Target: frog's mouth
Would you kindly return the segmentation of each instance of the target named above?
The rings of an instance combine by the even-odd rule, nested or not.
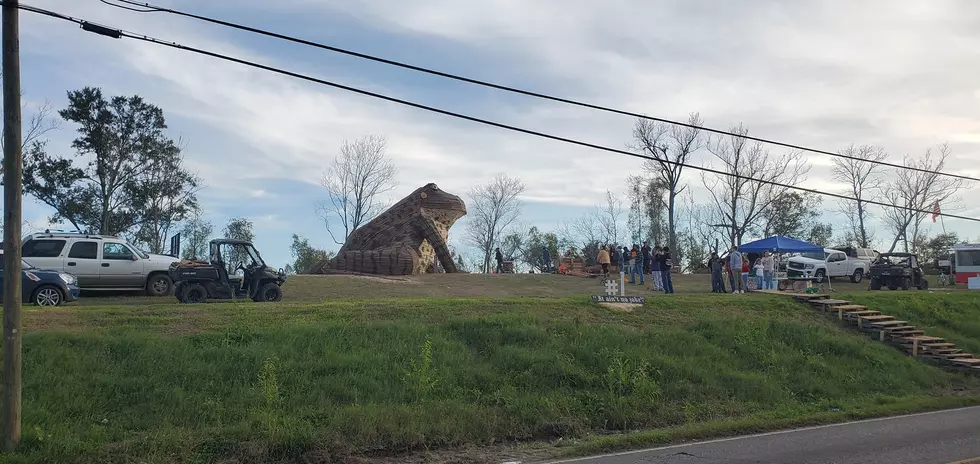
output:
[[[438,198],[437,204],[427,204],[421,209],[423,215],[431,219],[435,222],[443,225],[447,228],[451,227],[458,219],[466,215],[467,211],[464,202],[459,197],[454,195],[444,194]],[[435,199],[430,196],[430,201]]]

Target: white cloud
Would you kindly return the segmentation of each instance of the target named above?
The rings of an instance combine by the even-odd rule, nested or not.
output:
[[[755,135],[834,151],[852,143],[878,143],[891,152],[893,162],[949,140],[956,156],[948,170],[975,174],[980,155],[980,89],[980,14],[980,4],[966,0],[945,2],[893,1],[787,3],[771,0],[737,3],[709,1],[478,1],[420,0],[413,2],[354,0],[335,1],[285,0],[276,4],[299,24],[316,14],[347,13],[371,25],[384,45],[393,46],[399,38],[385,33],[428,37],[470,51],[469,60],[508,64],[537,79],[538,90],[653,115],[683,120],[690,111],[700,111],[709,126],[723,128],[744,122]],[[25,29],[35,54],[65,61],[92,79],[112,77],[112,89],[146,95],[170,113],[193,122],[187,161],[219,197],[261,196],[265,189],[241,183],[242,179],[285,178],[314,185],[343,140],[375,132],[389,137],[389,151],[400,171],[398,197],[430,181],[459,195],[498,172],[519,176],[527,185],[527,200],[583,206],[594,204],[606,189],[621,191],[624,177],[641,169],[639,160],[481,126],[237,65],[144,43],[96,37],[52,20],[33,18]],[[41,6],[182,42],[386,93],[391,77],[380,74],[356,75],[286,55],[258,51],[240,35],[170,16],[134,14],[69,0],[37,0]],[[629,141],[632,119],[533,99],[500,99],[471,112],[482,117],[617,148]],[[809,154],[812,169],[806,188],[836,188],[829,175],[830,157]],[[268,5],[252,1],[236,3],[241,18]],[[270,24],[255,14],[247,22],[289,33],[290,24]],[[700,186],[700,175],[690,169],[689,182]],[[458,107],[455,101],[440,101],[435,106]],[[180,2],[178,8],[196,9],[194,2]],[[96,61],[104,70],[82,67]],[[445,71],[463,66],[446,62]]]

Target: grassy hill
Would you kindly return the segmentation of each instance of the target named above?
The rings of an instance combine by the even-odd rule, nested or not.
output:
[[[344,277],[301,277],[287,282],[287,300],[279,304],[228,303],[178,307],[166,299],[90,299],[77,307],[26,310],[24,317],[23,453],[10,462],[192,462],[372,462],[424,453],[430,461],[500,462],[500,455],[542,456],[554,453],[579,453],[980,402],[980,381],[974,377],[948,372],[907,357],[892,348],[848,331],[823,315],[775,295],[652,294],[645,307],[627,311],[595,306],[584,295],[600,290],[597,282],[557,276],[429,276],[398,281]],[[934,308],[964,307],[976,297],[965,293],[918,295],[908,307],[910,321]],[[847,298],[872,298],[881,304],[904,305],[909,292],[862,293]],[[960,329],[958,320],[936,316],[934,324],[967,339],[975,328]]]

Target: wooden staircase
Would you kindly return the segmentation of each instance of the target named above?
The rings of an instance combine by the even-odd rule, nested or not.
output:
[[[924,331],[907,322],[860,305],[855,305],[848,301],[835,299],[825,294],[790,293],[763,290],[762,293],[791,296],[799,301],[806,302],[815,309],[836,315],[837,319],[855,326],[859,330],[872,334],[880,341],[892,344],[912,356],[959,370],[980,373],[980,357],[956,348],[955,344],[938,337],[927,336]]]

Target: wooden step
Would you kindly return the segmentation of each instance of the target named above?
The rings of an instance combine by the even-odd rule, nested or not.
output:
[[[929,355],[937,355],[952,354],[956,354],[962,352],[962,350],[953,348],[942,348],[944,349],[926,350],[925,349],[925,353]]]
[[[846,311],[844,314],[847,316],[855,317],[869,315],[881,315],[880,311],[874,310],[869,310],[865,309],[865,310],[850,311]]]
[[[936,348],[936,349],[956,347],[954,343],[944,342],[932,342],[930,343],[921,343],[920,346],[930,349]]]
[[[973,358],[976,356],[970,353],[958,352],[960,353],[940,353],[939,356],[945,358],[949,359],[962,358]]]
[[[945,341],[944,339],[939,337],[925,336],[915,336],[911,337],[905,337],[904,339],[911,343],[917,341],[921,343],[924,342],[941,342]]]
[[[845,305],[838,305],[834,307],[835,310],[852,311],[866,310],[868,307],[861,305],[855,305],[847,304]]]
[[[907,325],[900,325],[898,326],[887,326],[881,327],[881,330],[885,331],[893,335],[897,335],[909,332],[917,331],[915,326]]]
[[[867,322],[884,321],[894,320],[894,316],[882,315],[869,315],[867,316],[859,316],[858,319],[863,320]]]
[[[876,327],[883,328],[893,326],[905,326],[909,323],[907,321],[893,320],[886,320],[879,322],[873,322],[870,324],[872,327]]]
[[[951,359],[950,361],[956,364],[962,365],[975,366],[980,366],[980,358],[959,358],[955,359]]]

